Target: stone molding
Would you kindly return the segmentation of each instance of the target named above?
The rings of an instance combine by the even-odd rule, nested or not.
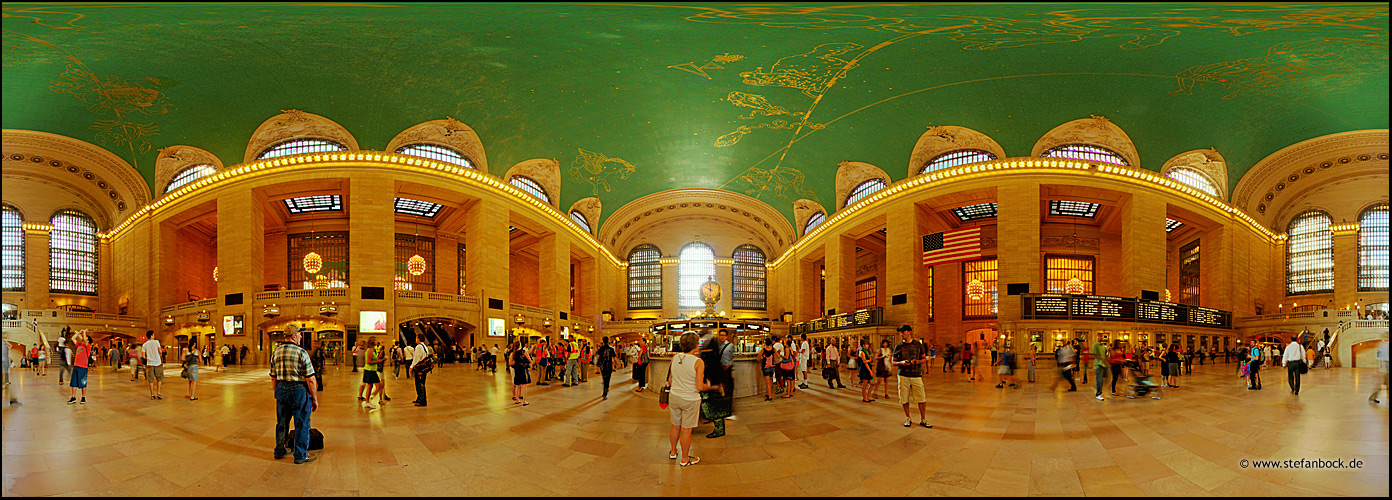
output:
[[[1129,168],[1141,169],[1140,159],[1132,141],[1122,129],[1103,116],[1093,115],[1089,118],[1074,120],[1055,127],[1039,139],[1032,149],[1031,156],[1040,157],[1043,152],[1055,147],[1068,144],[1088,144],[1103,147],[1119,154],[1129,163]]]
[[[1338,133],[1319,137],[1289,146],[1259,161],[1240,180],[1232,198],[1232,204],[1271,226],[1280,220],[1265,215],[1285,212],[1287,208],[1278,204],[1276,199],[1289,187],[1305,178],[1319,177],[1322,182],[1345,176],[1327,176],[1326,171],[1344,171],[1382,165],[1382,171],[1386,172],[1389,144],[1387,128]]]
[[[3,152],[7,177],[26,168],[67,173],[50,177],[59,183],[70,183],[75,188],[89,190],[102,195],[93,197],[104,201],[93,205],[98,207],[109,205],[110,211],[98,218],[110,221],[122,220],[130,213],[151,201],[149,186],[142,176],[127,162],[103,148],[83,141],[55,134],[28,130],[4,129],[3,134]]]
[[[852,190],[867,181],[878,178],[883,180],[887,188],[892,182],[888,175],[880,168],[868,163],[848,161],[838,162],[838,169],[836,175],[836,198],[838,211],[845,208],[845,202]]]
[[[51,174],[41,171],[26,171],[16,172],[7,166],[5,176],[6,182],[23,180],[49,186],[70,196],[70,201],[60,205],[46,213],[27,210],[22,204],[6,199],[3,203],[14,207],[20,211],[24,222],[34,223],[35,222],[48,224],[53,214],[64,209],[75,209],[92,216],[100,231],[106,231],[113,227],[117,219],[112,217],[110,202],[95,191],[83,189],[80,185],[73,185],[57,172]]]
[[[536,181],[543,189],[550,200],[549,204],[559,210],[560,190],[561,179],[558,160],[553,159],[531,159],[519,163],[510,168],[503,178],[505,182],[510,182],[512,177],[520,175]]]
[[[1045,247],[1057,249],[1063,248],[1068,249],[1077,249],[1098,251],[1100,247],[1100,243],[1099,239],[1087,238],[1081,238],[1071,235],[1070,236],[1054,237],[1042,237],[1040,241],[1041,248]]]
[[[704,188],[683,188],[651,194],[625,204],[606,220],[599,231],[599,240],[608,244],[615,255],[627,255],[626,248],[620,248],[620,238],[623,234],[642,226],[645,219],[658,215],[700,210],[704,212],[712,210],[742,215],[746,220],[743,224],[761,235],[771,246],[763,248],[770,262],[776,259],[791,242],[793,229],[786,217],[761,200],[742,194],[723,190]]]
[[[183,145],[174,145],[160,149],[156,160],[155,179],[156,193],[162,197],[169,182],[179,173],[188,167],[199,164],[211,164],[216,171],[220,171],[224,168],[221,160],[211,153],[200,148]]]
[[[819,213],[826,214],[825,208],[818,202],[808,199],[800,199],[793,202],[793,210],[795,222],[795,231],[798,238],[805,234],[806,225],[808,221],[814,214]]]
[[[919,171],[929,160],[946,153],[954,151],[973,149],[987,151],[995,155],[998,159],[1007,157],[1002,147],[990,137],[982,133],[968,128],[957,126],[929,126],[927,132],[921,135],[914,147],[909,162],[906,178],[913,177],[919,175]]]
[[[1229,190],[1226,160],[1214,148],[1198,149],[1179,154],[1166,161],[1159,173],[1168,177],[1169,171],[1176,168],[1187,168],[1204,176],[1214,185],[1218,192],[1217,199],[1226,200]]]
[[[243,162],[253,162],[257,155],[266,148],[291,139],[321,139],[333,141],[347,146],[350,151],[356,151],[360,149],[356,140],[344,127],[325,117],[299,110],[282,110],[282,114],[271,117],[261,124],[253,133],[244,154]]]
[[[567,212],[567,217],[572,212],[580,212],[590,224],[590,233],[593,235],[597,230],[597,221],[599,221],[602,213],[602,203],[600,199],[596,197],[588,197],[575,201]]]
[[[428,121],[411,127],[401,132],[389,142],[386,151],[394,152],[400,147],[413,144],[430,144],[448,148],[460,152],[481,172],[488,173],[487,159],[484,148],[476,132],[469,126],[451,117],[445,119]]]

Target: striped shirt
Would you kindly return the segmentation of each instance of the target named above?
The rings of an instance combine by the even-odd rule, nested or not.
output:
[[[270,376],[277,381],[296,382],[304,382],[308,377],[312,377],[315,373],[309,353],[296,344],[285,342],[277,344],[270,358]]]

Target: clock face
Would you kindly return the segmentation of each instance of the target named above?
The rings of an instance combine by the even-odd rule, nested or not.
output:
[[[708,282],[703,284],[700,290],[701,292],[701,297],[705,300],[711,302],[715,302],[719,300],[721,293],[719,285],[713,282]]]

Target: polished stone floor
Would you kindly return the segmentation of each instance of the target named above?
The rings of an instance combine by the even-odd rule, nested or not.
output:
[[[327,447],[316,462],[302,465],[272,458],[274,401],[265,368],[204,369],[196,402],[183,399],[188,386],[175,367],[167,371],[163,401],[151,401],[144,383],[102,368],[91,373],[88,405],[66,405],[68,389],[57,385],[56,369],[43,378],[16,369],[14,381],[23,405],[3,409],[3,492],[4,496],[221,495],[243,496],[676,495],[740,496],[865,495],[884,496],[963,495],[1217,495],[1221,496],[1388,495],[1388,405],[1365,402],[1376,374],[1368,369],[1313,370],[1297,398],[1284,387],[1284,371],[1268,370],[1263,391],[1248,391],[1229,364],[1198,366],[1161,400],[1113,398],[1095,402],[1090,391],[1049,392],[1052,375],[1041,370],[1040,382],[1011,390],[932,370],[926,378],[931,429],[902,427],[902,410],[890,400],[861,404],[858,389],[830,390],[820,383],[790,399],[741,399],[725,438],[707,439],[710,423],[697,428],[693,450],[704,461],[685,469],[667,458],[669,423],[652,392],[634,394],[628,369],[618,373],[610,400],[601,402],[598,376],[577,388],[533,387],[527,408],[511,404],[507,375],[485,375],[468,366],[443,366],[430,376],[430,407],[412,407],[413,387],[406,378],[388,380],[391,403],[369,411],[356,402],[357,374],[331,367],[313,426],[324,431]],[[1362,469],[1243,469],[1242,459],[1361,459]]]

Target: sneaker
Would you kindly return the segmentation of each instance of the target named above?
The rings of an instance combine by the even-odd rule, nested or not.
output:
[[[725,418],[728,420],[732,420],[731,421],[737,420],[737,416],[732,414]]]
[[[1095,396],[1095,399],[1099,401],[1103,401],[1104,400],[1103,396],[1099,395]]]
[[[70,397],[70,398],[67,402],[68,405],[71,405],[76,403],[76,398]]]
[[[911,419],[906,418],[906,419],[903,425],[905,427],[911,427],[912,425]]]
[[[84,397],[80,399],[79,404],[85,404],[86,402],[85,397]]]
[[[927,423],[926,421],[922,421],[918,424],[922,427],[927,428],[932,428],[932,425]]]
[[[364,407],[367,409],[377,409],[378,407],[369,402],[365,403]]]
[[[303,459],[295,459],[294,464],[302,464],[312,462],[319,458],[315,455],[311,455]]]

